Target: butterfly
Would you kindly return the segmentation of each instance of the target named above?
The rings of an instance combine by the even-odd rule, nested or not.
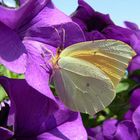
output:
[[[116,87],[123,76],[128,65],[130,61],[135,54],[135,53],[130,46],[120,41],[109,39],[104,40],[89,41],[77,43],[70,46],[61,51],[59,50],[56,56],[52,60],[54,75],[53,73],[53,78],[56,92],[65,105],[71,109],[71,110],[89,114],[92,115],[102,110],[106,107],[112,102],[116,95],[115,91]]]

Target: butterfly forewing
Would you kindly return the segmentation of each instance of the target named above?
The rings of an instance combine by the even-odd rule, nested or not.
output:
[[[75,44],[67,48],[61,53],[60,58],[66,57],[67,56],[76,58],[84,60],[91,63],[99,68],[110,78],[114,85],[116,87],[119,82],[123,76],[126,68],[127,68],[129,62],[134,54],[135,54],[133,50],[126,44],[120,41],[112,40],[100,40],[98,41],[91,41],[80,43]]]

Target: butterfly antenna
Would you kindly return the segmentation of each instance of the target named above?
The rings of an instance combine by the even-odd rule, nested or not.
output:
[[[60,35],[58,31],[57,28],[56,29],[53,25],[54,30],[58,33],[59,37]]]
[[[65,30],[62,26],[61,24],[62,32],[62,44],[59,48],[62,50],[63,50],[65,45],[65,42],[66,38],[65,40],[66,35],[66,31]],[[58,29],[53,26],[54,29],[60,37],[61,39],[61,36],[58,30]]]
[[[66,35],[66,32],[64,28],[62,28],[62,50],[63,50],[65,46],[65,42],[66,38],[65,39]]]

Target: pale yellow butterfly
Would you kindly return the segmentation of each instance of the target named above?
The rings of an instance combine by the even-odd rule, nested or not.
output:
[[[58,95],[65,105],[69,107],[71,110],[89,114],[93,115],[98,112],[102,110],[111,103],[115,96],[115,89],[117,85],[123,76],[126,69],[130,60],[135,54],[131,47],[124,43],[123,42],[109,39],[110,40],[105,40],[91,41],[83,42],[72,45],[63,50],[60,54],[58,53],[52,60],[53,65],[54,69],[54,73],[53,77],[56,90]]]

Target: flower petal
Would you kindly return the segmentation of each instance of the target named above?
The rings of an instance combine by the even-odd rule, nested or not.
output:
[[[51,1],[49,2],[48,2],[45,8],[34,17],[30,23],[24,26],[18,31],[21,38],[25,39],[38,41],[42,43],[47,43],[45,44],[51,45],[55,47],[61,47],[62,45],[67,46],[83,41],[85,41],[85,38],[83,32],[79,26],[71,20],[71,18],[60,11],[53,5]],[[56,39],[54,41],[54,37],[55,35]],[[52,33],[51,31],[52,29]],[[49,39],[49,43],[48,41]],[[72,29],[74,30],[71,30]]]
[[[138,140],[138,138],[136,130],[134,124],[130,121],[123,121],[118,124],[116,132],[113,140]]]
[[[124,22],[127,27],[133,30],[139,30],[139,29],[138,25],[132,22],[126,21]]]
[[[22,36],[26,36],[26,32],[27,34],[28,30],[35,30],[35,28],[44,27],[53,26],[63,24],[68,22],[72,22],[73,21],[69,18],[70,17],[66,15],[56,8],[55,7],[51,1],[52,0],[48,0],[48,1],[45,7],[39,12],[38,13],[29,23],[24,26],[21,27],[19,33],[21,33]],[[25,35],[23,35],[24,33]]]
[[[39,42],[43,44],[50,45],[56,48],[59,47],[60,47],[61,43],[61,39],[59,34],[56,28],[52,26],[45,27],[44,25],[43,27],[39,26],[41,27],[37,27],[35,28],[33,27],[27,31],[26,32],[26,36],[24,36],[23,44],[24,42],[24,44],[28,51],[28,44],[27,47],[26,46],[26,42],[34,41]],[[36,44],[34,43],[35,46],[39,45],[38,44],[38,43]],[[41,44],[40,46],[37,47],[40,48],[41,48]]]
[[[84,34],[80,27],[75,23],[73,22],[69,22],[67,23],[55,26],[58,31],[60,35],[61,41],[61,46],[58,46],[63,49],[64,49],[64,48],[76,43],[86,41]],[[63,39],[64,37],[64,41]]]
[[[139,136],[140,138],[140,106],[138,106],[136,110],[134,112],[132,118],[134,124],[137,130]]]
[[[15,113],[15,122],[14,127],[15,133],[15,137],[30,136],[35,136],[46,131],[46,124],[48,123],[47,118],[50,114],[56,110],[56,103],[52,100],[44,96],[34,89],[28,85],[26,81],[21,79],[9,79],[5,77],[1,77],[0,80],[0,82],[10,97],[12,104],[11,102],[11,106],[14,105]]]
[[[100,140],[104,140],[104,137],[102,133],[102,127],[101,126],[97,126],[93,128],[87,128],[86,131],[87,129],[88,138],[92,140]],[[97,138],[98,138],[99,139],[97,139]]]
[[[81,0],[78,0],[79,6],[76,11],[72,14],[72,17],[73,21],[74,21],[79,24],[84,31],[86,30],[87,31],[97,30],[101,31],[102,30],[109,25],[115,24],[111,21],[111,20],[109,16],[110,15],[107,15],[97,12],[90,7],[90,5],[88,5],[85,1]]]
[[[11,138],[12,138],[13,134],[14,133],[9,130],[5,128],[1,127],[0,128],[0,139],[3,140],[7,140]]]
[[[139,48],[140,44],[140,36],[139,34],[139,38],[135,35],[137,34],[133,34],[132,36],[131,34],[130,42],[131,40],[131,44],[130,44],[137,54],[140,55],[140,46]]]
[[[102,32],[106,38],[110,39],[114,39],[122,41],[130,45],[131,43],[131,39],[130,41],[131,35],[134,33],[130,30],[125,28],[123,28],[119,26],[113,25],[111,25],[109,26],[102,31]]]
[[[18,36],[17,34],[8,27],[4,25],[4,24],[0,22],[0,38],[1,36],[0,45],[0,63],[4,65],[12,71],[17,73],[21,73],[25,72],[26,58],[26,53],[25,48]]]
[[[52,57],[50,52],[55,55],[56,51],[56,48],[53,47],[36,41],[33,41],[29,40],[31,41],[26,41],[26,43],[24,43],[26,46],[28,53],[27,66],[25,74],[25,77],[29,85],[30,85],[44,95],[54,100],[55,100],[53,93],[51,91],[49,86],[52,73],[52,69],[50,63],[50,61]],[[50,51],[51,52],[47,51],[50,50]]]
[[[47,140],[63,140],[61,139],[70,140],[87,140],[87,135],[83,126],[82,123],[80,116],[78,115],[74,120],[70,120],[69,122],[69,120],[65,123],[61,125],[56,128],[53,129],[48,132],[42,134],[37,137],[38,140],[42,140],[43,139],[45,140],[47,137]],[[78,129],[78,134],[77,132]]]
[[[134,57],[131,62],[128,68],[129,72],[134,72],[132,71],[139,70],[140,68],[140,56],[138,55]]]
[[[48,127],[46,133],[44,133],[38,136],[37,139],[39,139],[39,140],[47,138],[47,140],[59,140],[64,139],[69,140],[86,140],[87,138],[87,134],[82,123],[81,117],[79,113],[73,112],[68,109],[68,108],[63,105],[63,103],[58,100],[59,108],[59,110],[52,115],[47,119],[48,123]],[[78,134],[77,132],[78,129]]]
[[[48,1],[51,1],[49,0],[27,0],[24,2],[23,0],[20,7],[15,9],[8,8],[1,6],[0,7],[0,21],[7,25],[8,26],[12,29],[16,29],[20,26],[23,25],[32,19],[42,8],[46,5]],[[32,12],[30,12],[31,10],[32,8]]]
[[[130,98],[131,107],[134,109],[136,109],[140,104],[140,88],[139,88],[135,90],[134,90]]]
[[[118,121],[114,119],[110,119],[103,122],[103,134],[105,137],[105,138],[109,139],[113,139],[115,132],[116,132],[117,124]]]
[[[90,32],[86,32],[85,34],[87,42],[88,41],[95,40],[106,39],[106,38],[101,32],[94,30]]]
[[[124,115],[124,119],[127,120],[132,120],[133,110],[129,109]]]

